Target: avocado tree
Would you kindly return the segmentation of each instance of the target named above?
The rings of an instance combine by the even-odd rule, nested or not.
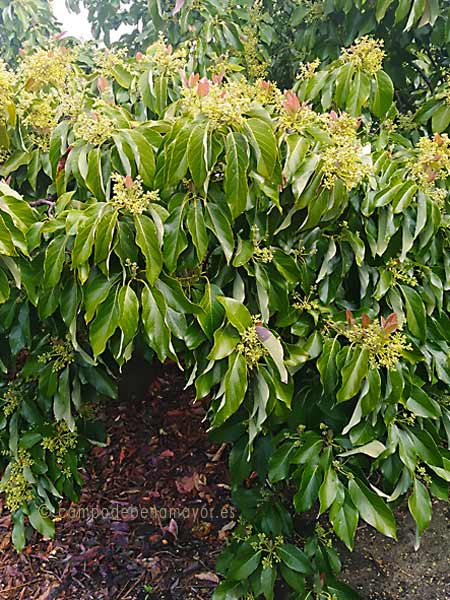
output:
[[[211,437],[230,443],[231,494],[242,516],[217,567],[224,579],[215,592],[214,599],[272,598],[283,585],[294,598],[349,599],[357,596],[338,579],[340,567],[336,538],[352,549],[359,520],[396,539],[395,506],[405,501],[416,523],[417,545],[432,516],[431,497],[447,499],[450,476],[449,314],[450,264],[448,180],[450,173],[450,90],[445,71],[447,51],[437,43],[427,49],[424,41],[445,31],[446,2],[353,2],[247,3],[223,12],[223,4],[206,2],[151,5],[154,40],[131,56],[125,49],[68,48],[62,41],[26,52],[14,70],[1,63],[0,121],[0,439],[3,473],[0,488],[13,515],[15,547],[23,549],[30,526],[48,537],[54,532],[53,515],[62,496],[76,499],[81,481],[77,470],[90,443],[105,443],[101,426],[89,417],[99,396],[113,397],[120,369],[140,347],[150,360],[178,362],[198,398],[208,398]],[[380,36],[392,26],[409,40],[402,73],[391,52],[399,52]],[[294,514],[309,513],[313,527],[301,529]],[[270,76],[283,56],[287,57],[278,85]],[[288,20],[278,32],[275,8]],[[327,18],[313,19],[321,6]],[[331,40],[326,50],[319,40]]]

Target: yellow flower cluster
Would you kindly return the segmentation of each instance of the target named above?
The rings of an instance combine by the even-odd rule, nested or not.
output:
[[[261,247],[258,245],[256,245],[254,250],[253,257],[252,257],[254,261],[259,262],[266,264],[271,263],[273,259],[273,251],[269,248],[265,247]]]
[[[253,98],[256,103],[262,106],[274,105],[275,106],[281,106],[283,99],[283,94],[274,82],[268,81],[263,79],[259,79],[253,84],[248,84],[248,96]]]
[[[401,283],[406,284],[412,287],[416,287],[418,284],[417,280],[414,274],[413,268],[397,259],[390,259],[387,264],[386,268],[390,272],[395,283]]]
[[[391,332],[385,330],[379,322],[375,321],[365,325],[355,324],[345,327],[339,326],[335,327],[338,331],[348,339],[351,343],[366,349],[369,355],[369,359],[370,363],[373,368],[384,367],[388,369],[393,369],[406,351],[412,350],[412,346],[408,341],[405,335],[399,331]]]
[[[75,59],[75,55],[73,51],[67,48],[61,47],[55,47],[48,49],[40,49],[33,53],[26,56],[22,61],[18,70],[18,75],[20,80],[24,85],[26,89],[38,89],[51,85],[58,88],[64,86],[65,82],[72,74],[72,66]]]
[[[117,173],[113,173],[111,179],[115,182],[113,188],[113,195],[111,201],[114,206],[120,210],[134,214],[142,214],[148,207],[150,203],[159,200],[159,193],[157,190],[145,192],[143,189],[142,180],[138,175],[134,180],[129,176],[123,176]]]
[[[248,26],[243,29],[243,54],[246,66],[247,72],[250,78],[255,79],[262,79],[266,77],[268,72],[269,62],[261,58],[260,53],[258,48],[259,42],[257,34],[254,28]]]
[[[278,550],[284,543],[284,539],[281,535],[273,539],[269,537],[264,533],[259,533],[257,536],[257,540],[252,541],[251,545],[255,552],[260,551],[262,554],[262,563],[263,569],[271,568],[275,564],[280,563],[281,559],[278,554]]]
[[[126,50],[122,48],[120,49],[114,49],[104,48],[96,50],[93,57],[95,65],[104,76],[109,77],[114,77],[114,68],[119,67],[129,71],[130,67],[126,62]]]
[[[237,350],[245,359],[250,369],[256,367],[261,359],[269,353],[261,341],[256,329],[256,325],[260,320],[260,316],[257,315],[252,317],[254,324],[241,334],[241,339],[237,346]]]
[[[249,94],[249,87],[246,81],[230,81],[222,85],[216,84],[209,84],[207,93],[203,95],[198,93],[198,88],[183,88],[184,98],[181,104],[182,108],[193,116],[199,114],[203,114],[211,123],[213,127],[230,126],[239,126],[243,124],[244,120],[244,114],[250,109],[253,99]]]
[[[321,62],[319,58],[313,61],[308,63],[300,63],[298,72],[296,78],[300,81],[305,81],[311,79],[314,75]]]
[[[410,132],[418,129],[419,125],[414,119],[414,114],[410,111],[405,112],[407,113],[402,113],[398,115],[397,120],[398,124],[398,128],[402,131],[406,132]]]
[[[0,122],[4,121],[4,117],[9,105],[11,104],[12,100],[15,79],[13,74],[8,70],[4,61],[0,59]]]
[[[442,188],[438,188],[435,184],[440,180],[446,179],[450,174],[450,137],[446,134],[440,134],[436,133],[432,138],[424,137],[420,138],[416,148],[416,156],[409,163],[410,172],[420,188],[431,196],[438,204],[442,205],[447,197],[447,191]]]
[[[302,297],[297,291],[293,296],[294,301],[292,306],[295,310],[304,311],[321,311],[321,306],[318,300],[313,299],[310,293],[307,297]]]
[[[74,126],[74,133],[75,137],[96,146],[100,146],[104,143],[111,137],[115,130],[115,126],[113,121],[99,110],[93,110],[89,113],[83,112],[79,114]]]
[[[58,465],[64,465],[64,460],[68,451],[77,447],[78,437],[77,431],[70,431],[65,421],[57,422],[55,435],[46,437],[44,437],[41,443],[42,447],[55,455]]]
[[[322,154],[322,168],[324,175],[323,185],[330,189],[334,187],[336,180],[340,179],[348,190],[355,188],[371,172],[370,154],[365,154],[364,149],[357,136],[358,120],[351,117],[344,113],[339,116],[331,112],[327,126],[331,139],[331,144],[326,146]]]
[[[162,33],[158,40],[148,47],[145,55],[145,59],[154,69],[167,76],[175,76],[185,69],[188,53],[187,48],[182,46],[174,50],[172,46],[168,44]]]
[[[10,469],[8,478],[2,485],[1,490],[5,495],[5,503],[7,508],[12,512],[17,510],[26,503],[34,499],[34,494],[31,485],[27,480],[24,473],[24,468],[30,468],[34,462],[29,453],[23,449],[19,449],[17,458],[10,463]]]
[[[30,137],[34,144],[44,151],[48,151],[49,147],[51,134],[58,122],[56,115],[56,108],[58,101],[56,92],[54,90],[44,93],[30,92],[23,90],[18,98],[17,111],[22,120],[22,123],[30,129]]]
[[[308,127],[318,126],[322,126],[324,121],[323,116],[314,111],[306,102],[299,103],[297,96],[290,92],[286,92],[284,102],[280,102],[280,111],[279,124],[280,128],[288,133],[292,133],[296,132],[303,135]]]
[[[53,338],[50,343],[52,349],[40,355],[38,359],[41,364],[45,364],[52,363],[52,372],[57,373],[74,362],[75,358],[74,350],[71,342],[69,338],[64,341],[56,338]]]
[[[58,100],[55,112],[55,117],[58,122],[63,119],[74,121],[76,121],[83,112],[86,98],[85,81],[79,77],[75,77],[69,80],[63,89],[58,90]]]
[[[367,36],[363,36],[353,45],[346,49],[343,48],[340,59],[345,63],[351,63],[357,69],[364,72],[368,75],[372,76],[379,72],[382,68],[382,64],[385,54],[384,49],[384,44],[383,40],[377,40]]]
[[[20,383],[19,384],[17,380],[10,383],[7,390],[1,399],[3,406],[3,411],[4,415],[8,417],[12,414],[19,408],[22,398],[22,391]]]
[[[308,11],[304,18],[305,22],[311,24],[323,20],[325,12],[325,4],[324,0],[299,0],[299,5],[306,7]]]
[[[11,153],[10,154],[10,150],[4,147],[0,146],[0,164],[4,163],[7,160]]]
[[[331,529],[326,529],[318,522],[315,527],[315,533],[317,537],[320,541],[322,543],[327,547],[332,548],[333,544],[333,534]]]

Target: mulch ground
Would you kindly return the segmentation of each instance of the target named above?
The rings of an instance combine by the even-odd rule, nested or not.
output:
[[[122,600],[207,599],[218,581],[213,568],[223,543],[233,525],[234,511],[229,502],[225,448],[208,442],[204,423],[205,409],[183,390],[183,379],[174,367],[168,367],[140,397],[128,397],[108,406],[105,417],[110,439],[107,448],[93,448],[84,474],[85,484],[80,502],[75,505],[64,504],[58,519],[56,538],[51,541],[42,541],[35,535],[23,554],[19,555],[10,547],[10,517],[0,515],[0,600]]]
[[[85,484],[80,502],[76,505],[64,504],[57,522],[57,534],[53,541],[44,541],[35,535],[24,552],[19,555],[12,549],[10,541],[10,517],[0,511],[0,600],[209,600],[218,579],[214,572],[215,562],[234,524],[235,514],[230,502],[227,469],[227,447],[210,443],[206,433],[205,408],[183,389],[184,381],[176,367],[169,366],[156,374],[149,371],[148,364],[133,364],[124,380],[119,400],[104,407],[102,416],[109,434],[109,445],[91,451],[84,474]],[[343,578],[359,591],[363,600],[450,600],[450,564],[449,507],[438,502],[431,527],[425,532],[420,552],[414,552],[414,526],[406,510],[398,510],[399,542],[395,543],[361,523],[353,555],[343,554]]]

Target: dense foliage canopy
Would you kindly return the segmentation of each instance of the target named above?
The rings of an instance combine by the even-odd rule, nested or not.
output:
[[[24,548],[28,525],[49,536],[55,530],[51,515],[64,495],[75,500],[81,483],[78,468],[89,443],[104,443],[104,435],[94,416],[98,396],[113,398],[120,368],[136,351],[156,361],[176,360],[199,399],[209,396],[211,436],[232,443],[230,466],[234,498],[242,518],[217,568],[226,577],[215,593],[215,599],[270,598],[281,581],[292,590],[292,598],[349,599],[357,596],[336,578],[341,567],[334,536],[352,549],[359,518],[391,538],[397,537],[393,507],[406,498],[417,527],[417,544],[432,515],[431,496],[447,499],[450,476],[450,308],[450,252],[448,182],[450,171],[450,87],[446,73],[447,3],[435,1],[340,2],[245,3],[224,12],[223,3],[178,1],[174,7],[150,3],[155,40],[130,58],[124,50],[66,46],[63,41],[25,51],[16,70],[0,64],[0,442],[4,475],[0,485],[13,516],[15,546]],[[293,515],[314,511],[314,529],[299,529]],[[267,75],[282,60],[278,85]],[[276,21],[271,10],[281,10],[286,20]],[[92,3],[93,15],[107,3]],[[404,51],[402,64],[394,57]]]

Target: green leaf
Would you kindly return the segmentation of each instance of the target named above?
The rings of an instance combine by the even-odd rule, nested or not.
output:
[[[300,486],[294,497],[294,505],[297,512],[305,512],[309,510],[317,499],[323,476],[322,470],[319,464],[311,465],[307,464],[304,469],[302,475]]]
[[[377,440],[373,440],[366,444],[356,447],[352,449],[338,454],[341,457],[345,457],[355,455],[361,453],[371,457],[372,458],[376,458],[382,454],[386,449],[386,448],[382,443]]]
[[[71,401],[69,377],[70,374],[69,367],[66,367],[59,376],[59,381],[57,393],[55,393],[53,407],[55,417],[57,421],[64,420],[71,431],[74,431],[75,427],[75,421],[72,414],[71,407]]]
[[[134,338],[137,331],[139,320],[139,302],[135,292],[129,285],[121,287],[118,297],[119,309],[119,325],[124,335],[124,346],[126,347]]]
[[[369,368],[368,352],[366,348],[358,347],[351,351],[351,359],[346,361],[346,364],[341,371],[342,379],[342,384],[337,394],[337,398],[338,402],[343,402],[348,400],[355,396],[360,390],[363,379],[367,376]]]
[[[412,288],[403,284],[401,288],[405,301],[408,328],[413,335],[422,341],[425,341],[427,332],[426,313],[424,304],[419,294]]]
[[[35,507],[30,510],[28,517],[32,527],[36,530],[46,539],[54,537],[55,531],[55,527],[54,523],[51,519],[46,516],[43,516],[38,508]]]
[[[256,331],[259,338],[274,362],[279,372],[282,383],[288,383],[288,373],[284,363],[284,353],[283,348],[279,339],[273,335],[274,334],[262,325],[256,325]]]
[[[328,510],[333,503],[336,497],[337,492],[339,483],[340,483],[336,472],[332,467],[329,467],[325,474],[323,482],[319,490],[320,510],[320,514],[321,514]]]
[[[118,288],[111,290],[106,300],[98,307],[95,318],[92,322],[89,329],[89,338],[94,356],[102,354],[106,348],[106,344],[116,330],[119,324],[119,313],[117,300]]]
[[[215,203],[208,200],[206,207],[207,213],[209,217],[209,223],[207,223],[208,228],[212,231],[218,240],[223,250],[227,263],[229,263],[232,257],[235,243],[233,233],[227,213],[222,207]]]
[[[361,481],[354,479],[350,479],[348,483],[348,489],[353,503],[357,509],[362,519],[371,525],[381,533],[394,539],[397,539],[395,518],[390,509],[382,499],[376,494],[368,489]]]
[[[105,210],[100,219],[97,228],[95,243],[94,261],[98,265],[109,258],[111,251],[114,236],[114,232],[118,221],[118,211],[111,207],[111,210]]]
[[[181,123],[181,125],[174,125],[177,129],[174,139],[165,147],[165,155],[166,159],[164,164],[166,181],[166,186],[175,186],[185,175],[188,166],[186,148],[187,147],[191,131],[191,124]]]
[[[105,277],[101,274],[98,274],[94,277],[90,278],[86,285],[83,289],[84,289],[85,322],[89,323],[93,318],[98,306],[106,300],[112,287],[120,279],[118,274],[110,279]]]
[[[432,506],[430,496],[428,491],[424,484],[416,478],[414,480],[413,491],[408,500],[408,506],[411,514],[416,522],[418,537],[420,537],[431,521],[432,515]]]
[[[247,173],[249,165],[249,149],[247,140],[242,134],[234,132],[230,132],[226,139],[226,154],[225,177],[224,187],[226,199],[234,219],[245,211],[247,203],[248,187]]]
[[[312,574],[312,569],[311,564],[305,553],[295,546],[291,544],[283,544],[279,547],[278,554],[284,564],[290,569],[296,572],[304,574]]]
[[[203,261],[206,255],[208,247],[208,234],[206,228],[205,220],[202,203],[199,198],[194,198],[188,209],[187,225],[193,242],[196,249],[197,257],[200,263]]]
[[[141,301],[142,303],[142,320],[145,332],[150,346],[156,353],[161,363],[165,362],[166,358],[171,354],[170,349],[171,344],[170,339],[170,332],[165,322],[166,306],[165,300],[163,294],[157,289],[145,285],[142,291]]]
[[[101,148],[95,148],[88,153],[88,168],[85,180],[86,186],[92,193],[96,199],[102,201],[106,199],[105,190],[103,179],[101,159]]]
[[[247,374],[247,364],[244,357],[240,353],[236,352],[229,357],[228,368],[224,378],[224,395],[221,403],[214,417],[213,423],[215,427],[222,424],[232,415],[236,412],[244,400],[248,385]]]
[[[327,338],[324,343],[322,353],[317,361],[317,367],[320,374],[323,387],[324,395],[329,398],[333,397],[337,385],[338,377],[336,362],[336,358],[341,348],[340,344],[337,337],[333,338],[334,339]]]
[[[207,281],[204,294],[199,306],[205,311],[197,315],[197,319],[203,331],[207,337],[211,339],[215,333],[216,330],[222,322],[224,312],[222,307],[217,300],[217,297],[220,292],[219,287],[212,285]]]
[[[230,322],[241,334],[251,327],[253,323],[251,314],[243,304],[233,298],[229,298],[222,296],[218,296],[217,299],[225,309],[227,318]]]
[[[261,574],[261,590],[266,600],[274,600],[274,588],[277,577],[277,571],[276,567],[272,566],[268,566],[262,569]]]
[[[164,261],[170,273],[172,273],[176,270],[179,256],[188,247],[187,237],[183,228],[183,221],[186,208],[186,202],[183,201],[180,205],[176,206],[171,212],[169,217],[164,224],[165,232],[163,253],[164,255]]]
[[[149,282],[152,286],[156,281],[161,273],[162,265],[162,254],[158,238],[156,227],[152,220],[147,216],[137,214],[134,219],[136,230],[136,242],[145,257],[146,265],[146,275]]]
[[[406,403],[407,408],[413,413],[418,416],[428,418],[437,419],[441,417],[442,415],[441,409],[439,403],[433,399],[420,388],[416,386],[411,386],[410,396]]]
[[[51,241],[46,250],[44,262],[44,277],[43,284],[44,288],[53,288],[59,283],[64,264],[65,255],[66,239],[66,235],[60,235]]]
[[[375,79],[374,92],[372,96],[371,110],[374,115],[380,119],[383,119],[392,105],[394,94],[394,87],[391,79],[383,70],[376,72]]]
[[[214,332],[214,344],[212,349],[208,356],[208,360],[216,361],[228,357],[233,352],[240,340],[240,336],[234,327],[228,325],[220,329],[219,329]]]
[[[21,552],[25,548],[26,542],[26,538],[24,520],[24,515],[22,510],[17,510],[12,515],[13,526],[12,533],[12,542],[17,552]]]
[[[187,158],[190,171],[197,190],[202,190],[207,177],[208,153],[208,125],[200,124],[194,127],[190,135],[187,147]],[[206,189],[203,190],[206,194]]]
[[[383,19],[385,15],[387,10],[394,0],[377,0],[376,5],[376,20],[379,22]]]
[[[270,482],[275,483],[281,481],[287,478],[289,473],[289,468],[292,461],[293,455],[296,449],[294,445],[290,442],[286,442],[279,447],[272,455],[269,461],[269,471],[268,475]]]
[[[4,270],[0,268],[0,304],[1,304],[7,301],[10,295],[10,288],[8,278]]]
[[[234,559],[233,559],[227,572],[229,579],[237,581],[246,579],[258,568],[262,554],[261,550],[256,551],[247,543],[243,543],[239,549]]]
[[[242,587],[239,582],[235,582],[225,581],[220,584],[214,591],[212,598],[212,600],[241,600],[242,596]]]
[[[434,112],[432,118],[432,131],[434,132],[441,133],[447,129],[450,123],[450,107],[445,99]]]
[[[358,512],[351,502],[347,494],[345,494],[344,498],[341,502],[337,497],[331,507],[329,514],[330,521],[337,536],[342,540],[349,550],[353,550],[354,539],[358,522]]]
[[[5,222],[2,216],[0,214],[0,255],[2,254],[8,256],[16,256],[16,251],[10,231]]]
[[[273,174],[275,167],[278,154],[277,142],[272,128],[267,122],[257,118],[250,118],[245,122],[251,131],[254,142],[253,145],[255,149],[257,158],[257,170],[264,178],[270,178]]]

